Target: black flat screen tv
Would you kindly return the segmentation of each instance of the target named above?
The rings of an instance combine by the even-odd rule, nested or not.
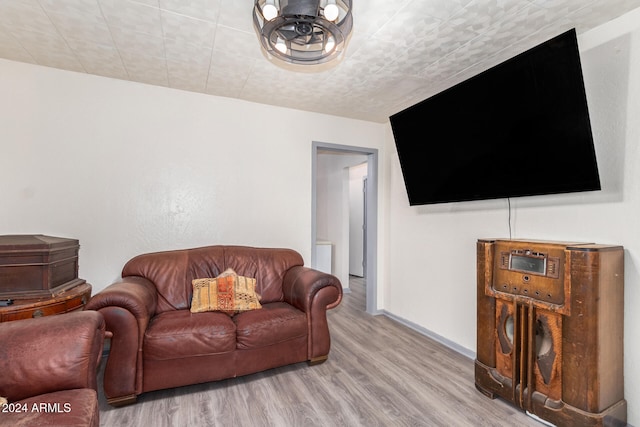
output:
[[[410,205],[415,205],[601,190],[575,29],[571,30],[552,39],[390,117],[391,124]]]

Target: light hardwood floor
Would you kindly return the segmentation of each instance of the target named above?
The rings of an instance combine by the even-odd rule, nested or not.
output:
[[[332,346],[329,358],[324,364],[311,367],[303,363],[239,378],[143,394],[134,405],[118,408],[109,407],[101,392],[99,396],[101,426],[191,427],[196,426],[252,427],[363,426],[470,426],[542,426],[503,400],[490,400],[474,389],[474,361],[384,316],[371,316],[365,313],[364,280],[353,278],[350,283],[351,293],[345,294],[342,304],[329,312]]]

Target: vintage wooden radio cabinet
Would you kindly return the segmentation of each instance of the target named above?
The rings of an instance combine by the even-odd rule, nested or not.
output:
[[[627,406],[624,396],[623,356],[624,252],[622,247],[595,244],[483,239],[477,242],[477,358],[475,362],[475,383],[479,391],[491,398],[501,397],[534,415],[558,426],[626,426]]]
[[[49,297],[86,282],[78,277],[78,260],[79,240],[40,235],[1,235],[0,240],[0,298],[26,298]]]

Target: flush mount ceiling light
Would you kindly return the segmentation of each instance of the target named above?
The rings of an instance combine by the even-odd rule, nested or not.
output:
[[[254,27],[259,37],[263,49],[270,58],[276,58],[287,63],[302,65],[322,64],[339,58],[344,50],[353,25],[352,12],[352,0],[255,0],[253,14]]]

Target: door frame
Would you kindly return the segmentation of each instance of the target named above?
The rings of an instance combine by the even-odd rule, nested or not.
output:
[[[316,244],[317,236],[317,164],[319,151],[327,151],[339,154],[363,154],[367,156],[368,171],[367,178],[366,207],[365,212],[367,219],[365,255],[366,312],[373,315],[381,313],[377,307],[377,264],[378,250],[377,245],[378,237],[378,149],[313,141],[312,146],[312,199],[311,254],[311,266],[315,265],[317,258]]]

